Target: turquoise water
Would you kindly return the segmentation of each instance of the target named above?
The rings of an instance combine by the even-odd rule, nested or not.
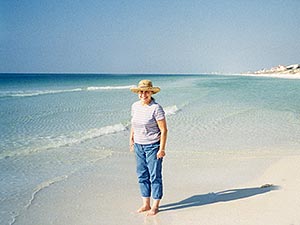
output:
[[[167,151],[238,152],[252,153],[256,151],[270,153],[300,151],[300,80],[234,76],[200,75],[136,75],[56,74],[0,74],[0,81],[0,190],[1,194],[0,215],[0,224],[13,224],[16,219],[29,208],[39,191],[53,184],[57,184],[83,169],[91,167],[116,151],[127,153],[130,123],[130,106],[138,97],[129,91],[130,86],[137,84],[140,79],[151,79],[155,85],[160,86],[162,91],[154,97],[166,110],[169,133]]]

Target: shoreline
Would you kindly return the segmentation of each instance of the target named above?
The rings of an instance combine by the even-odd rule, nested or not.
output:
[[[238,74],[232,74],[230,75],[237,76],[241,76],[258,77],[266,77],[273,78],[290,79],[300,79],[300,74],[279,74],[281,73],[275,74],[277,73],[271,74],[266,74],[260,73],[262,74],[248,73],[242,73]]]

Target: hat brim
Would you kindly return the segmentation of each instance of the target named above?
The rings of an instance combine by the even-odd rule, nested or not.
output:
[[[141,88],[137,87],[133,87],[129,89],[134,93],[138,93],[140,91],[150,91],[154,93],[152,94],[155,94],[159,92],[160,90],[160,88],[158,87],[151,87]]]

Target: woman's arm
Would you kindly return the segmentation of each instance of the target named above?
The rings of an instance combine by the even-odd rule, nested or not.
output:
[[[160,142],[160,148],[157,154],[157,158],[163,158],[165,155],[165,149],[167,138],[167,131],[168,133],[166,121],[165,119],[162,120],[158,120],[157,123],[161,133]]]
[[[130,147],[130,151],[133,152],[134,150],[134,131],[132,127],[131,126],[130,136],[129,145]]]

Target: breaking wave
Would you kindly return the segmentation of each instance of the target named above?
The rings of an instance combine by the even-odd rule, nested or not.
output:
[[[118,124],[112,125],[99,128],[90,129],[90,130],[73,133],[67,135],[63,135],[55,137],[39,137],[34,139],[30,141],[30,145],[18,150],[12,151],[8,150],[0,153],[0,159],[19,156],[32,154],[48,150],[62,147],[66,147],[80,144],[87,141],[106,135],[112,134],[124,131],[128,129],[127,126],[120,123]]]
[[[126,89],[131,89],[129,88],[133,87],[133,85],[130,85],[126,86],[96,86],[88,87],[87,90],[89,91],[104,90],[111,90]]]
[[[77,89],[61,90],[47,90],[41,91],[43,90],[29,91],[20,91],[2,92],[0,95],[2,97],[29,97],[42,95],[53,94],[63,93],[70,92],[76,92],[84,90],[80,88],[75,88]]]
[[[124,86],[92,86],[85,88],[79,88],[60,90],[38,90],[18,91],[4,91],[0,92],[0,97],[30,97],[42,95],[56,94],[72,92],[90,91],[109,90],[116,90],[129,89],[134,86],[132,85],[128,85]]]

